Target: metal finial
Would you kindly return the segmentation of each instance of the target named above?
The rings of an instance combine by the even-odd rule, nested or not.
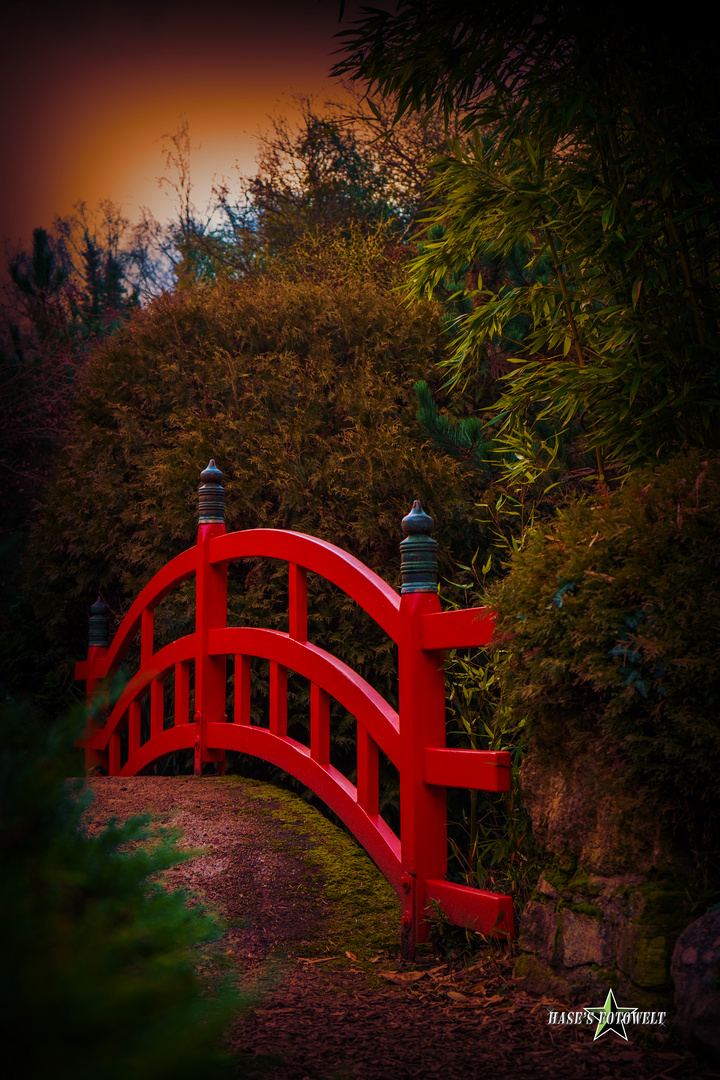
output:
[[[424,512],[419,501],[415,499],[411,511],[402,519],[401,526],[403,532],[407,535],[411,535],[422,534],[429,535],[434,527],[434,521],[432,517]]]
[[[90,609],[89,626],[89,647],[108,647],[109,643],[109,609],[99,595],[97,599]]]
[[[435,525],[433,519],[423,511],[419,501],[415,499],[411,511],[402,519],[401,526],[407,538],[400,543],[401,556],[402,594],[414,592],[437,592],[437,543],[429,535]]]
[[[224,506],[225,492],[222,484],[223,474],[216,465],[214,459],[211,459],[207,467],[201,474],[201,484],[199,488],[199,523],[224,522]]]

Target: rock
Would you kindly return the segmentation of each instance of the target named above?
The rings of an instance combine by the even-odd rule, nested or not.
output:
[[[546,880],[544,875],[541,874],[536,887],[538,893],[553,899],[558,898],[558,892],[551,883]]]
[[[682,857],[672,840],[663,815],[652,792],[641,789],[620,772],[611,770],[592,745],[573,755],[559,754],[556,748],[533,741],[520,768],[524,802],[531,818],[534,837],[541,846],[562,858],[575,858],[586,873],[604,876],[624,874],[674,871]]]
[[[564,966],[570,968],[592,964],[602,965],[604,959],[603,938],[603,928],[601,922],[586,915],[563,909],[561,916],[561,928],[558,938],[558,954]]]
[[[672,956],[671,971],[675,989],[676,1023],[684,1039],[691,1048],[708,1056],[716,1063],[720,1063],[720,908],[707,913],[690,925],[679,937]]]
[[[697,874],[689,849],[680,842],[658,799],[658,794],[631,781],[621,762],[609,763],[589,733],[586,744],[568,754],[562,745],[533,739],[520,769],[523,799],[531,820],[534,839],[554,859],[548,859],[535,891],[520,919],[519,946],[536,960],[535,980],[543,963],[556,977],[590,986],[605,980],[635,1004],[670,996],[670,959],[675,941],[688,922],[688,899]]]
[[[521,916],[518,930],[520,948],[527,952],[538,952],[543,958],[548,959],[552,956],[559,915],[548,905],[531,901],[526,904]]]

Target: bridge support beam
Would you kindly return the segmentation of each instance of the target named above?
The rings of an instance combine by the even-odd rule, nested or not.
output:
[[[445,745],[445,690],[442,652],[424,650],[422,636],[422,616],[442,611],[437,589],[436,543],[429,535],[433,522],[416,501],[411,512],[403,519],[402,526],[407,538],[401,544],[402,587],[400,604],[399,667],[400,764],[402,948],[411,957],[416,943],[426,940],[429,928],[425,913],[425,880],[444,879],[447,871],[447,802],[445,786],[426,784],[424,778],[424,747]]]
[[[226,656],[210,656],[208,644],[208,631],[226,626],[227,619],[227,563],[211,564],[209,546],[212,539],[226,532],[224,520],[224,491],[221,472],[212,459],[201,475],[201,485],[199,489],[199,522],[197,543],[196,602],[196,632],[197,650],[195,666],[195,707],[194,716],[196,727],[194,750],[194,774],[201,775],[204,762],[215,762],[220,773],[224,773],[225,751],[212,749],[207,744],[207,724],[226,720]]]

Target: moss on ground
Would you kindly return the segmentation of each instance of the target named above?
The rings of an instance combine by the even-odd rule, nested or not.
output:
[[[362,967],[383,951],[398,952],[400,917],[399,901],[393,889],[364,850],[355,840],[296,794],[261,781],[230,776],[221,781],[242,785],[243,794],[257,801],[283,828],[274,841],[273,850],[302,857],[308,867],[322,875],[324,896],[329,906],[331,915],[328,933],[313,948],[318,955],[336,953],[345,959],[346,951],[354,954]],[[318,889],[317,882],[308,883],[308,888]]]

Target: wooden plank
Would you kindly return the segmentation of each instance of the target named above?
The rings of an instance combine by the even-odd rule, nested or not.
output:
[[[445,915],[452,924],[464,927],[486,935],[512,935],[514,931],[513,906],[511,897],[437,879],[427,879],[425,883],[424,903],[426,908],[432,900],[438,902]]]
[[[275,736],[286,737],[287,733],[287,667],[271,661],[270,666],[270,708],[269,729]]]
[[[190,665],[188,661],[180,661],[175,664],[175,712],[174,723],[176,727],[190,722],[189,683],[189,671]]]
[[[371,816],[379,815],[379,756],[377,744],[362,726],[358,723],[357,730],[357,794],[358,804]]]
[[[251,657],[243,654],[235,654],[234,715],[234,723],[239,724],[249,725],[251,721]]]
[[[322,766],[329,765],[330,755],[330,717],[329,710],[330,698],[326,691],[312,682],[311,687],[311,758]]]
[[[488,646],[491,642],[496,616],[492,608],[484,607],[423,614],[420,619],[422,648],[428,650]]]
[[[425,747],[423,751],[424,774],[423,779],[426,784],[501,792],[510,790],[510,775],[511,759],[509,751],[488,751]]]
[[[150,735],[151,739],[155,737],[163,731],[164,723],[164,680],[161,678],[155,678],[151,685],[150,703],[151,715],[151,730]]]
[[[290,637],[299,642],[303,643],[307,641],[307,571],[302,567],[290,561],[289,566],[289,631]]]
[[[141,705],[139,701],[135,700],[130,703],[128,715],[128,757],[130,757],[141,747]]]

